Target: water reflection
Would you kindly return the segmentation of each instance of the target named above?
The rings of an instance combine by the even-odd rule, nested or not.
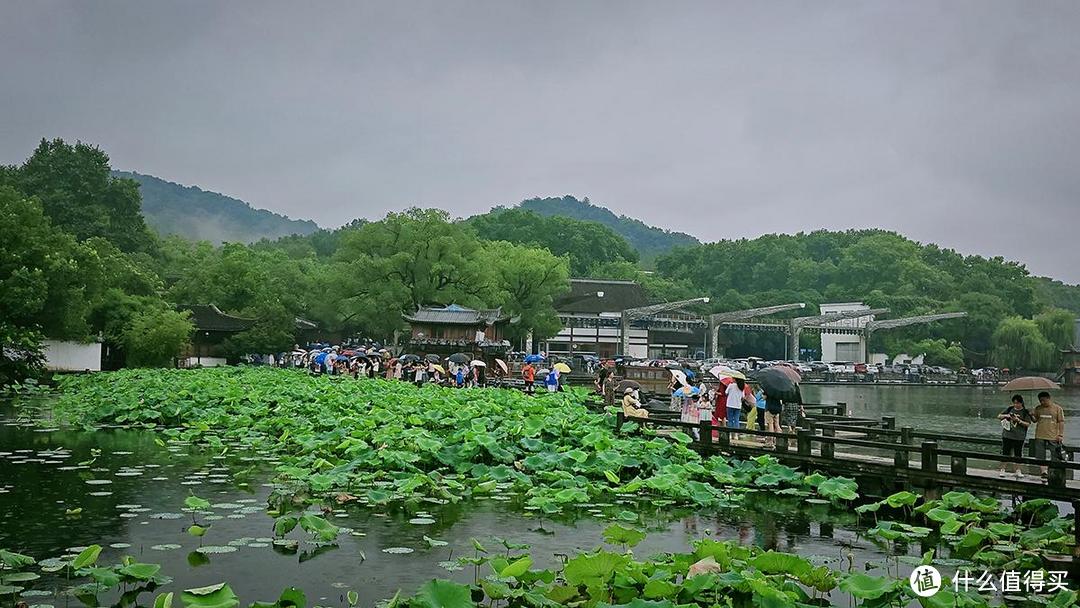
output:
[[[326,516],[333,523],[348,529],[334,545],[315,545],[295,530],[290,546],[274,545],[273,519],[267,515],[271,458],[233,445],[225,453],[203,451],[183,445],[159,445],[150,432],[114,429],[93,431],[55,430],[46,432],[8,420],[0,422],[0,485],[10,489],[0,494],[0,546],[41,558],[57,557],[94,543],[104,547],[99,563],[112,565],[124,555],[163,566],[162,572],[176,579],[169,591],[227,581],[244,601],[273,599],[289,584],[305,589],[311,602],[340,602],[349,588],[359,591],[363,606],[393,595],[399,588],[408,594],[435,576],[471,582],[471,570],[448,572],[444,563],[473,552],[472,537],[490,545],[494,536],[529,545],[538,567],[555,565],[561,557],[603,545],[602,533],[619,511],[633,511],[641,517],[635,524],[649,531],[648,538],[634,549],[637,556],[687,551],[694,538],[711,537],[798,553],[839,568],[850,546],[860,562],[881,557],[882,550],[858,536],[858,521],[850,510],[769,492],[752,493],[737,507],[705,513],[612,497],[609,502],[582,506],[578,511],[550,517],[522,509],[521,496],[493,496],[464,503],[440,505],[422,501],[385,507],[329,504]],[[192,492],[212,502],[212,514],[198,517],[209,529],[201,539],[186,534],[192,515],[183,511],[183,501]],[[55,573],[31,584],[33,589],[50,593],[31,602],[64,605],[66,598],[56,595],[71,584]],[[413,550],[408,553],[386,553],[391,546]],[[424,536],[448,544],[433,547]],[[590,510],[605,513],[607,520],[591,516]]]

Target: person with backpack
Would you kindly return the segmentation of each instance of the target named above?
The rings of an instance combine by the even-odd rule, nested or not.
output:
[[[1019,458],[1023,456],[1023,447],[1026,440],[1028,427],[1036,420],[1034,416],[1025,406],[1023,397],[1019,394],[1014,394],[1010,404],[998,417],[1002,427],[1002,452],[1003,456]],[[1006,477],[1007,469],[1018,478],[1022,477],[1020,464],[1002,461],[999,467],[999,477]]]

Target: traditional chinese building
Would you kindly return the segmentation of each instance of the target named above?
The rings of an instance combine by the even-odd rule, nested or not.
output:
[[[181,310],[191,311],[191,320],[195,327],[189,347],[181,361],[182,366],[201,366],[206,367],[224,365],[229,362],[223,344],[231,337],[250,328],[256,323],[257,319],[238,317],[224,313],[214,304],[182,305]],[[312,339],[317,328],[316,323],[296,317],[295,322],[296,333],[295,338],[297,343],[304,343]]]
[[[222,344],[230,337],[251,327],[257,320],[228,315],[213,304],[185,305],[181,309],[191,312],[191,322],[196,326],[188,350],[185,354],[183,364],[190,366],[198,365],[205,367],[225,365],[227,361]]]
[[[506,337],[506,328],[512,321],[510,316],[502,312],[501,308],[476,310],[452,304],[445,307],[424,307],[409,315],[404,315],[404,319],[411,326],[407,346],[408,351],[446,355],[459,352],[465,352],[482,359],[484,355],[497,355],[505,352],[511,347]]]

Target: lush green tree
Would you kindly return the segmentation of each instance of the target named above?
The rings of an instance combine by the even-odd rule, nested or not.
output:
[[[940,339],[925,339],[917,341],[900,341],[887,352],[891,356],[895,356],[900,353],[905,353],[913,356],[924,355],[924,363],[933,366],[942,366],[957,369],[965,365],[963,349],[957,344]]]
[[[503,241],[492,241],[484,244],[483,251],[486,265],[493,269],[494,291],[492,305],[498,305],[519,320],[511,328],[518,338],[532,331],[535,340],[541,340],[556,334],[562,326],[555,312],[552,301],[569,290],[569,265],[565,258],[557,257],[545,250],[517,245]]]
[[[56,227],[75,236],[80,240],[92,237],[103,237],[124,252],[151,252],[155,245],[153,234],[147,227],[140,211],[140,197],[137,184],[131,180],[111,176],[108,156],[98,148],[84,143],[69,144],[60,139],[49,141],[43,139],[28,160],[19,169],[8,169],[0,177],[26,195],[37,198],[41,203],[45,213]]]
[[[43,368],[45,358],[42,343],[45,337],[35,330],[19,327],[0,321],[0,387],[37,375]]]
[[[1053,344],[1043,335],[1035,321],[1018,316],[1014,316],[1003,320],[993,334],[993,361],[1000,367],[1013,369],[1036,370],[1047,370],[1052,368],[1057,361],[1056,350]]]
[[[1071,348],[1074,342],[1075,324],[1078,315],[1067,310],[1059,309],[1049,309],[1033,317],[1043,336],[1059,351]]]
[[[197,245],[184,249],[172,243],[165,247],[176,263],[175,279],[168,291],[169,299],[177,305],[196,304],[214,304],[226,313],[258,320],[253,328],[232,338],[229,347],[233,353],[258,352],[274,352],[293,345],[296,329],[295,318],[307,316],[312,301],[324,295],[314,291],[310,270],[315,261],[290,259],[283,251],[259,249],[248,245],[228,243],[219,248]]]
[[[140,311],[133,316],[130,323],[124,330],[124,344],[126,351],[126,363],[131,366],[144,367],[158,367],[171,366],[189,341],[194,328],[187,312],[180,312],[163,307],[155,307]]]
[[[482,239],[508,242],[546,249],[557,256],[568,256],[572,275],[578,277],[592,276],[592,270],[595,266],[617,262],[638,262],[638,254],[625,239],[608,227],[594,221],[584,221],[562,216],[546,216],[519,208],[509,209],[496,209],[491,212],[471,218],[468,223]]]
[[[227,355],[235,357],[250,353],[274,353],[286,351],[291,351],[296,339],[296,316],[279,303],[269,307],[263,307],[259,312],[259,316],[250,328],[227,339],[224,345],[224,349]]]
[[[465,305],[482,305],[491,285],[489,268],[480,263],[481,244],[471,229],[462,224],[451,222],[448,214],[442,210],[413,208],[401,213],[390,213],[383,220],[366,224],[358,229],[344,233],[335,259],[352,265],[352,270],[358,273],[358,298],[380,290],[388,290],[399,298],[396,314],[412,311],[423,305],[459,303]]]
[[[44,213],[41,204],[8,187],[0,186],[0,325],[33,330],[51,338],[80,340],[88,337],[90,328],[85,320],[89,307],[86,291],[98,288],[86,283],[101,274],[94,266],[94,256],[90,250],[76,242],[73,237],[54,228]]]

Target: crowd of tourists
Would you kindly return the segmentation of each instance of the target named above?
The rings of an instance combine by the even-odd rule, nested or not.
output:
[[[773,433],[794,433],[800,419],[806,417],[799,398],[783,398],[770,394],[757,383],[741,377],[720,376],[719,382],[711,386],[689,371],[673,370],[668,388],[671,396],[666,409],[678,413],[680,421],[695,424],[707,422],[733,429],[761,430]],[[643,405],[639,387],[629,386],[622,387],[611,369],[601,369],[597,378],[597,389],[602,394],[607,405],[613,406],[620,393],[623,413],[631,417],[648,418],[649,410]],[[661,402],[649,402],[653,409],[665,405]],[[765,437],[765,445],[773,445],[775,438]]]
[[[280,354],[267,363],[278,366],[305,369],[313,375],[350,376],[357,378],[382,378],[412,382],[418,385],[433,384],[463,388],[485,386],[489,381],[488,364],[462,353],[454,354],[446,358],[431,354],[423,356],[409,354],[396,356],[376,343],[365,342],[351,345],[339,345],[317,344],[305,349],[295,345],[293,352]],[[490,376],[495,383],[505,378],[507,369],[504,361],[492,369]]]

